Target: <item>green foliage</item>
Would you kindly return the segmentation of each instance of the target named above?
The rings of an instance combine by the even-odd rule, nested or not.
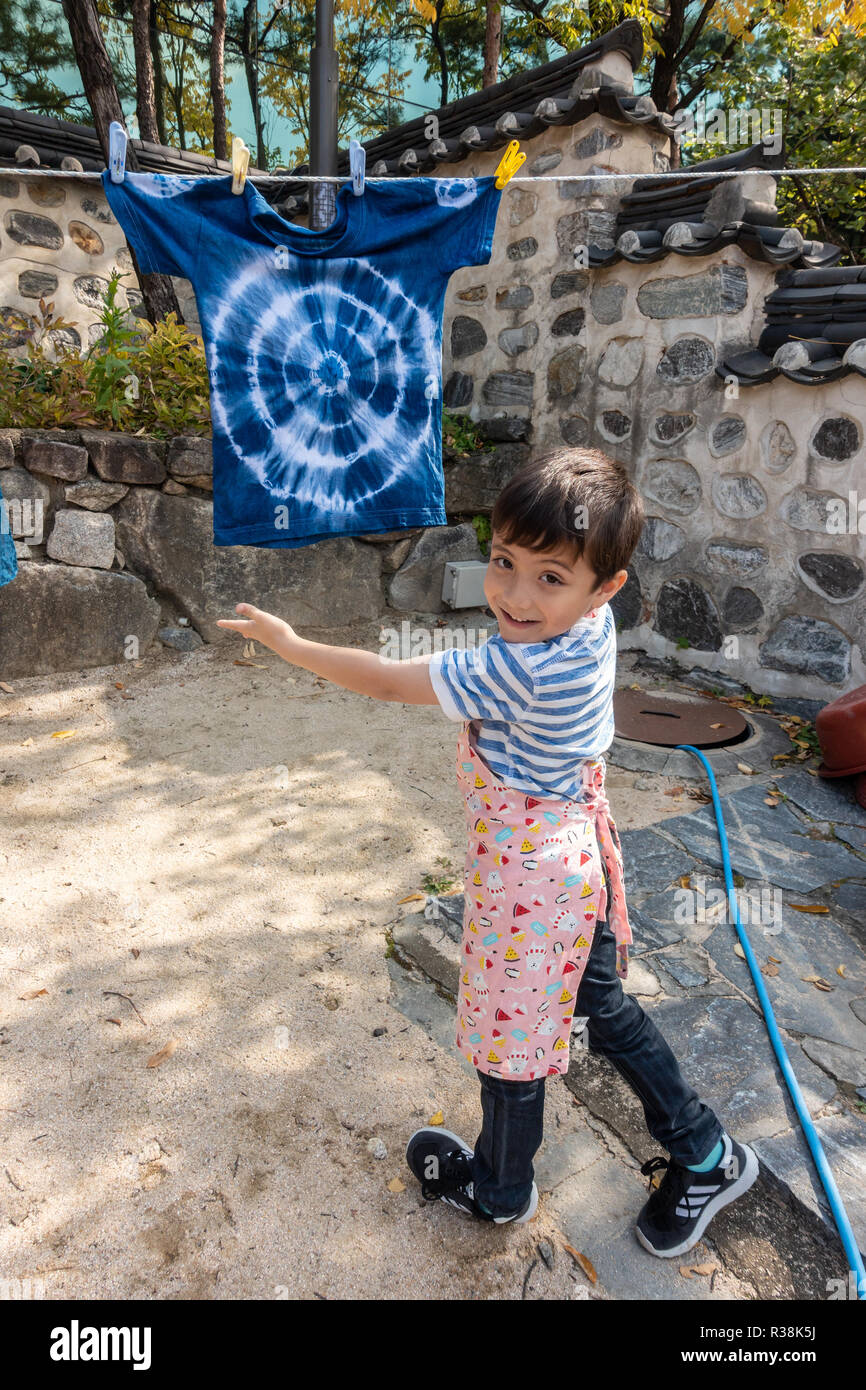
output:
[[[75,326],[54,313],[54,301],[39,300],[39,314],[6,314],[7,344],[0,343],[0,427],[56,428],[89,426],[167,437],[210,432],[209,381],[202,342],[171,314],[155,327],[115,303],[120,275],[114,270],[104,295],[98,321],[103,330],[84,354],[62,335]],[[25,353],[12,349],[16,332],[25,334]]]
[[[440,874],[428,873],[424,874],[422,880],[422,886],[425,892],[432,895],[443,893],[455,886],[456,880],[455,873],[449,861],[442,856],[438,856],[436,862],[440,867]]]
[[[458,454],[464,454],[484,449],[483,440],[477,426],[467,417],[454,415],[443,409],[442,416],[442,427],[443,443],[446,448]]]
[[[472,518],[472,524],[475,530],[479,546],[483,554],[487,556],[492,533],[491,523],[489,517],[482,514],[478,514]]]

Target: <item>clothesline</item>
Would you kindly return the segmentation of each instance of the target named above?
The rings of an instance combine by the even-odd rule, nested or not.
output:
[[[727,170],[698,170],[682,169],[656,173],[619,171],[612,173],[598,173],[542,175],[512,175],[508,183],[569,182],[633,179],[736,178],[751,175],[770,175],[774,177],[852,174],[866,174],[866,166],[840,166],[834,167],[779,169],[751,168]],[[0,176],[7,174],[16,177],[55,177],[102,183],[102,171],[70,171],[51,169],[0,166]],[[252,183],[271,182],[350,183],[352,177],[348,174],[331,176],[304,174],[247,174],[247,181]],[[364,176],[367,183],[393,183],[395,179],[427,176],[386,176]],[[430,180],[436,182],[450,182],[464,176],[453,175],[449,176],[429,176]],[[198,175],[174,173],[167,177],[195,177]],[[219,177],[212,173],[200,177]],[[230,177],[230,171],[225,171],[223,177]],[[162,172],[141,170],[136,172]]]

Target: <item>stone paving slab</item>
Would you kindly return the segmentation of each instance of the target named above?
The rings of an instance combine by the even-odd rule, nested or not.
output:
[[[776,786],[802,810],[815,820],[847,824],[866,828],[866,810],[860,806],[855,797],[852,779],[846,778],[829,779],[812,776],[801,769],[776,779]]]
[[[815,1125],[861,1253],[866,1250],[866,1123],[849,1112],[822,1116]],[[767,1164],[809,1210],[820,1215],[836,1231],[835,1221],[814,1160],[801,1128],[798,1123],[785,1133],[755,1142],[754,1146],[761,1162]]]
[[[760,932],[746,925],[744,929],[760,968],[771,954],[778,963],[778,975],[761,974],[778,1026],[862,1050],[866,1049],[866,1026],[856,1016],[849,1005],[866,993],[866,958],[847,933],[832,917],[795,913],[783,903],[781,933],[760,939]],[[725,922],[713,930],[704,945],[721,973],[761,1007],[747,961],[735,953],[736,930]],[[825,992],[803,978],[816,975],[832,986],[831,992]],[[845,976],[837,974],[837,966],[844,966]]]
[[[696,867],[697,861],[655,831],[648,829],[639,829],[619,832],[623,858],[624,880],[627,893],[663,890],[682,874],[689,873]],[[690,817],[678,817],[665,822],[665,829],[675,821],[688,821]]]
[[[647,1178],[633,1171],[617,1158],[604,1156],[561,1181],[547,1196],[547,1210],[560,1227],[567,1241],[592,1261],[601,1282],[613,1298],[633,1298],[635,1289],[640,1288],[642,1298],[658,1300],[707,1300],[713,1298],[708,1278],[683,1279],[678,1266],[701,1260],[701,1255],[693,1251],[681,1259],[659,1259],[645,1251],[634,1234],[635,1221],[649,1194]],[[542,1149],[536,1168],[540,1191],[548,1189]]]
[[[810,837],[806,827],[784,803],[773,809],[765,805],[766,788],[753,786],[720,798],[732,872],[751,878],[766,881],[794,892],[808,893],[834,880],[863,876],[866,861],[859,859],[839,842]],[[719,833],[712,805],[697,812],[664,820],[664,833],[680,842],[690,854],[713,866],[721,867],[723,863]],[[638,859],[633,882],[643,880],[643,870]],[[688,863],[679,872],[688,872]]]

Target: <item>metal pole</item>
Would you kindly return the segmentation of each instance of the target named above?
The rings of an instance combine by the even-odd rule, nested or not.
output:
[[[316,0],[316,42],[311,54],[310,79],[310,174],[337,176],[338,57],[335,47],[333,0]],[[320,230],[326,228],[336,219],[336,184],[311,184],[310,203],[310,228]]]

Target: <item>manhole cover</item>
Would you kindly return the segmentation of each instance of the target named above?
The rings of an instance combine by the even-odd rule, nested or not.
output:
[[[686,743],[698,748],[722,746],[741,741],[750,735],[751,728],[740,712],[717,700],[689,696],[681,693],[652,694],[630,690],[619,690],[614,695],[615,733],[621,738],[668,747]]]

